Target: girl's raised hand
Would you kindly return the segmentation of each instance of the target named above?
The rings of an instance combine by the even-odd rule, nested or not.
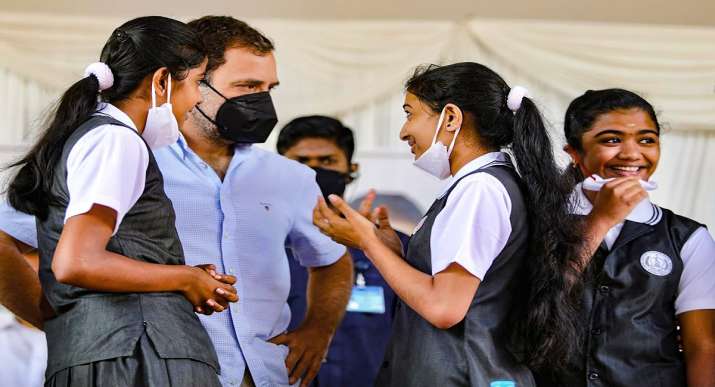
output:
[[[636,206],[644,199],[648,197],[647,191],[643,188],[638,177],[621,177],[613,180],[605,184],[597,194],[594,203],[591,217],[597,219],[606,224],[609,228],[623,221]]]
[[[313,223],[324,233],[340,244],[364,250],[369,243],[375,241],[379,241],[375,232],[376,228],[375,224],[369,219],[350,207],[343,199],[336,195],[330,195],[329,199],[331,203],[345,218],[341,217],[331,210],[323,198],[319,197],[318,202],[313,212]]]

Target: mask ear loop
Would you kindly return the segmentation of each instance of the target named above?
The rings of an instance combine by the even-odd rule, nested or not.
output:
[[[457,137],[459,133],[461,130],[461,124],[460,126],[455,132],[454,136],[450,145],[448,149],[448,157],[450,156],[456,142]]]
[[[170,100],[171,96],[171,75],[169,72],[168,76],[167,97],[167,104],[171,104]],[[152,83],[151,87],[152,97],[152,108],[156,108],[156,97],[155,86],[153,82]]]
[[[445,108],[443,108],[440,114],[440,116],[438,120],[438,124],[433,138],[432,144],[434,144],[437,142],[437,138],[443,122],[446,110],[446,105]]]
[[[230,99],[226,97],[212,86],[208,81],[204,80],[203,80],[200,82],[204,84],[217,94],[223,98],[228,101]]]
[[[171,99],[170,101],[171,95],[171,89],[172,85],[171,74],[171,73],[168,74],[168,78],[167,97],[167,103],[170,104],[171,104]]]
[[[156,108],[156,95],[154,82],[152,80],[151,85],[151,90],[152,104],[152,108]]]

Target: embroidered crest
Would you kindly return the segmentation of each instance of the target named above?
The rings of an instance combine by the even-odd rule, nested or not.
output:
[[[657,251],[648,251],[641,255],[640,262],[643,268],[650,273],[657,276],[665,276],[671,273],[673,266],[671,258],[665,254]]]

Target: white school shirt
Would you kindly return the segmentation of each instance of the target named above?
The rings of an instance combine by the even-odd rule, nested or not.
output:
[[[114,209],[118,213],[112,236],[115,234],[124,217],[137,201],[144,191],[146,174],[149,161],[149,152],[145,143],[136,133],[137,129],[129,116],[111,104],[101,103],[96,114],[107,115],[129,126],[129,128],[117,125],[103,125],[93,129],[81,137],[72,148],[67,159],[67,185],[69,193],[69,201],[65,216],[65,223],[69,218],[88,212],[95,203]]]
[[[680,256],[683,262],[683,271],[679,283],[678,294],[675,301],[675,307],[676,315],[695,310],[715,309],[715,261],[715,242],[706,227],[699,227],[688,239],[681,249]],[[584,193],[580,184],[578,184],[572,196],[572,211],[579,215],[587,215],[592,211],[593,206]],[[661,221],[662,211],[658,206],[652,205],[652,212],[641,214],[635,217],[629,215],[628,220],[636,222],[654,225]],[[625,223],[621,222],[610,229],[603,239],[609,250],[611,250]]]
[[[479,172],[464,178],[454,189],[449,196],[444,208],[437,216],[431,230],[431,252],[432,276],[444,270],[452,263],[457,263],[474,276],[482,280],[495,259],[505,247],[512,230],[510,220],[512,204],[507,190],[499,180],[488,173]],[[440,197],[443,197],[452,185],[467,174],[496,161],[501,162],[510,162],[508,154],[501,152],[489,152],[469,162],[458,171],[447,185]]]

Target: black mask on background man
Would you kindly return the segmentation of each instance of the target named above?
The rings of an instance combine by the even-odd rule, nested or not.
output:
[[[327,201],[329,195],[334,194],[342,197],[346,189],[346,185],[352,181],[351,176],[337,171],[321,168],[312,168],[315,170],[317,183],[320,188],[322,193]]]

